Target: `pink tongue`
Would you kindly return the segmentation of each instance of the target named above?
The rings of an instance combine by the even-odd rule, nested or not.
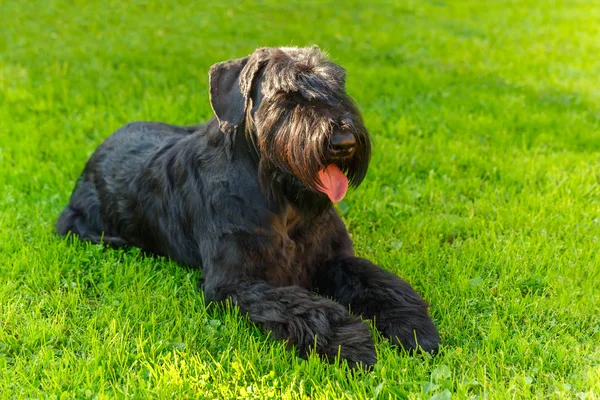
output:
[[[343,199],[348,189],[348,179],[339,168],[336,164],[331,164],[324,169],[318,172],[318,176],[322,184],[317,186],[317,189],[327,195],[333,203],[337,203]]]

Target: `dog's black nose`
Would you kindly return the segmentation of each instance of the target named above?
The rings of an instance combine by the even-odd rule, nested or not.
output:
[[[335,152],[342,152],[347,153],[352,151],[356,145],[356,140],[353,134],[349,132],[345,132],[343,133],[338,133],[334,134],[330,141],[331,149]]]

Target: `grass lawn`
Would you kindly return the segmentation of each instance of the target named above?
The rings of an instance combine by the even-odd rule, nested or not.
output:
[[[432,1],[218,1],[212,2],[7,0],[0,2],[0,396],[36,398],[384,398],[565,398],[598,399],[600,392],[600,5],[590,1],[511,0]],[[327,365],[314,357],[304,362],[239,315],[235,309],[207,310],[195,284],[202,274],[169,261],[144,257],[138,250],[117,251],[54,236],[52,227],[88,157],[101,141],[124,123],[142,119],[189,125],[212,117],[207,91],[209,65],[219,61],[244,56],[260,46],[318,44],[348,71],[348,91],[357,100],[374,140],[374,158],[365,183],[338,206],[354,238],[357,253],[408,279],[428,301],[445,345],[437,358],[408,356],[377,336],[378,365],[370,372],[351,372],[346,365]]]

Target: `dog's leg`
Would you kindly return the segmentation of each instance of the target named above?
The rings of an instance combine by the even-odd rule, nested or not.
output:
[[[365,259],[354,257],[345,257],[324,264],[317,270],[313,280],[313,287],[319,294],[332,297],[343,305],[350,306],[351,312],[361,315],[365,318],[374,319],[377,328],[395,344],[399,344],[410,350],[420,347],[427,352],[436,352],[440,343],[440,338],[436,328],[427,311],[428,305],[415,291],[409,284],[395,275],[373,264]]]
[[[222,285],[215,287],[205,280],[205,301],[220,301],[229,299],[248,315],[250,320],[269,331],[275,339],[286,340],[291,344],[296,345],[300,355],[303,359],[313,350],[331,362],[339,355],[342,359],[346,359],[351,366],[370,366],[376,363],[376,355],[370,329],[359,318],[349,315],[345,307],[333,301],[317,296],[298,286],[274,287],[264,282],[258,282],[235,285]]]
[[[63,210],[56,223],[56,231],[60,236],[64,236],[70,232],[79,236],[81,240],[96,243],[101,243],[115,247],[121,247],[127,245],[127,241],[119,237],[104,233],[103,225],[101,221],[98,196],[92,183],[80,178],[72,195],[68,206]]]

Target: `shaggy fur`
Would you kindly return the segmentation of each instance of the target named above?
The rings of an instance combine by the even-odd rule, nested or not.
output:
[[[362,258],[355,257],[347,230],[332,206],[331,199],[320,190],[319,171],[334,163],[348,178],[351,186],[358,186],[366,175],[370,154],[370,139],[358,110],[345,91],[345,70],[328,60],[317,47],[307,48],[262,48],[245,58],[216,64],[209,70],[211,103],[216,116],[204,125],[183,127],[147,122],[132,123],[118,130],[99,146],[88,162],[56,227],[60,236],[72,232],[84,240],[116,246],[137,246],[148,252],[169,257],[181,263],[202,268],[206,302],[231,301],[277,339],[288,340],[304,357],[312,350],[330,360],[339,354],[353,365],[372,365],[377,361],[370,330],[358,317],[374,319],[377,328],[396,345],[435,353],[441,340],[427,310],[427,305],[408,283]]]

